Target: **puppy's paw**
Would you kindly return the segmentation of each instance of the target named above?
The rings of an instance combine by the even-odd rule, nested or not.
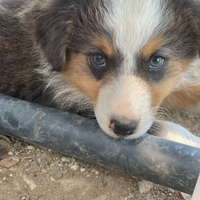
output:
[[[167,121],[156,120],[152,126],[149,131],[149,134],[153,135],[166,139],[180,143],[200,148],[200,138],[194,135],[186,129],[183,127],[175,123]]]

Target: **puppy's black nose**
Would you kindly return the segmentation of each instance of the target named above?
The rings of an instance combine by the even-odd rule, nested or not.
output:
[[[138,122],[134,120],[134,121],[129,122],[131,123],[122,123],[116,120],[111,120],[110,123],[110,128],[113,129],[113,130],[116,135],[124,137],[127,136],[134,134],[134,133],[136,130],[138,126]]]

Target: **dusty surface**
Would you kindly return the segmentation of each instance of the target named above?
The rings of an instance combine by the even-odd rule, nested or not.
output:
[[[3,145],[3,149],[0,150],[0,174],[0,200],[123,200],[127,199],[140,200],[181,200],[183,199],[177,191],[150,183],[142,181],[138,179],[125,174],[114,171],[79,160],[56,153],[51,150],[42,148],[37,146],[33,146],[18,140],[3,137],[2,141]],[[196,115],[179,114],[175,112],[171,114],[172,120],[182,125],[195,134],[200,136],[200,116]]]

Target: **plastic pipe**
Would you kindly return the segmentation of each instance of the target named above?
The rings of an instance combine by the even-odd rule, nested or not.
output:
[[[0,132],[6,135],[21,139],[30,143],[40,145],[74,157],[78,158],[113,169],[168,187],[190,194],[192,194],[196,184],[200,170],[200,149],[173,142],[153,136],[147,134],[140,138],[135,140],[131,140],[115,139],[111,138],[101,131],[96,121],[78,116],[74,114],[24,101],[3,95],[0,95]]]

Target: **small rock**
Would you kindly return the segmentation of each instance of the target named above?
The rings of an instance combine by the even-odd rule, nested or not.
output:
[[[98,175],[100,173],[97,171],[95,171],[95,175]]]
[[[62,164],[58,164],[58,167],[63,167],[63,165]]]
[[[132,194],[128,194],[130,195],[126,198],[129,199],[134,199],[136,197]]]
[[[49,165],[48,167],[47,165],[46,170],[49,171],[50,169]]]
[[[109,184],[108,183],[106,180],[102,179],[101,182],[104,188],[105,187]]]
[[[9,158],[6,158],[0,161],[0,167],[9,168],[13,167],[14,166],[20,162],[21,161],[17,158],[11,157],[7,157]]]
[[[20,200],[30,200],[30,198],[28,197],[22,197],[22,199]]]
[[[58,179],[62,178],[63,174],[61,172],[57,172],[57,173],[53,175],[53,178],[56,180],[60,180]]]
[[[54,169],[53,168],[55,165],[55,163],[51,163],[50,165],[50,169]]]
[[[27,149],[29,150],[33,150],[36,149],[32,146],[27,146]]]
[[[81,168],[80,170],[81,172],[85,172],[87,170],[85,168]]]
[[[78,170],[79,166],[75,164],[76,165],[71,166],[71,169],[75,171]]]
[[[171,193],[175,193],[176,192],[172,189],[170,188],[167,190]]]
[[[13,156],[13,153],[12,152],[8,152],[9,157],[10,156]]]
[[[42,173],[45,174],[48,172],[46,169],[42,169]]]
[[[3,177],[4,182],[6,179],[6,177]]]
[[[33,181],[33,177],[25,174],[22,176],[24,180],[29,186],[31,190],[31,191],[35,189],[37,186],[34,180]]]
[[[152,187],[153,189],[153,183],[143,180],[137,183],[140,194],[142,195],[149,192]]]
[[[62,157],[61,160],[63,163],[70,163],[71,159],[68,157]]]
[[[71,158],[71,162],[74,163],[76,162],[76,159],[75,158]]]

